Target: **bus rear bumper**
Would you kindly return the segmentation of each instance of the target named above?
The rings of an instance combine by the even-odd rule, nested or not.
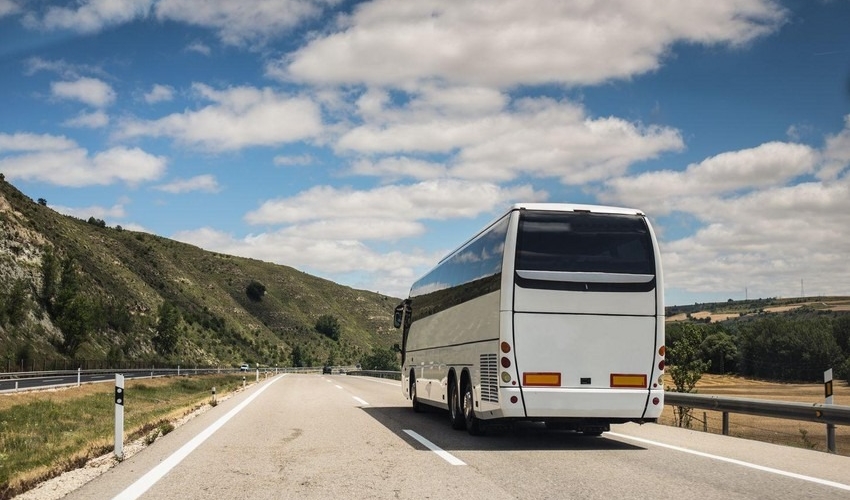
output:
[[[590,418],[626,420],[654,420],[660,417],[663,407],[663,390],[607,389],[532,388],[501,388],[503,417],[534,418],[544,419],[549,418]],[[516,398],[517,403],[511,403],[512,397]]]

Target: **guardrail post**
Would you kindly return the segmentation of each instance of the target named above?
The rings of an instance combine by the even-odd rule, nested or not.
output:
[[[115,374],[115,422],[114,445],[114,452],[116,457],[119,461],[124,459],[123,444],[124,418],[124,404],[125,400],[124,385],[124,376],[120,374]]]
[[[722,411],[722,434],[725,435],[729,435],[729,412],[724,411],[723,413]]]
[[[830,368],[824,372],[824,382],[825,404],[832,405],[834,400],[833,397],[833,370]],[[827,448],[830,453],[836,453],[835,430],[835,425],[830,423],[827,426]]]

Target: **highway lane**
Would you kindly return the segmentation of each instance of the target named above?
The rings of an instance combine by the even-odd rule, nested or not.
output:
[[[547,431],[541,425],[523,424],[514,429],[478,438],[451,429],[444,411],[414,414],[402,396],[397,382],[359,377],[290,374],[257,384],[183,426],[66,498],[112,498],[124,491],[128,498],[403,498],[525,499],[576,498],[600,499],[625,498],[680,499],[683,495],[704,499],[850,498],[850,458],[654,425],[622,425],[598,438]],[[408,430],[446,452],[442,457],[415,439]],[[150,473],[168,464],[168,470],[152,480]],[[177,463],[174,456],[186,457]],[[214,433],[208,430],[219,423]]]

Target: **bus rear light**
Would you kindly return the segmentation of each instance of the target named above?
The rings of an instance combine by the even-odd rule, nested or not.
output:
[[[511,362],[509,358],[505,357],[502,357],[500,362],[502,367],[507,369],[508,368],[511,366]]]
[[[544,386],[561,387],[561,373],[547,372],[528,372],[523,374],[523,385],[528,386]]]
[[[509,343],[507,342],[502,342],[500,345],[501,351],[502,353],[507,354],[511,351],[511,347]]]
[[[652,401],[653,405],[658,405],[660,403],[660,399],[658,397],[654,397]]]
[[[647,376],[644,374],[610,374],[610,387],[637,388],[647,388]]]
[[[664,357],[666,353],[666,347],[663,345],[659,348],[658,353],[661,357]]]
[[[663,371],[664,370],[666,365],[665,364],[665,360],[661,360],[658,365],[658,369],[661,371]]]
[[[507,372],[502,372],[501,374],[501,378],[502,382],[507,383],[508,383],[511,381],[511,377],[509,373]]]
[[[511,402],[511,403],[515,404],[519,401],[518,400],[517,396],[511,396],[510,400]]]

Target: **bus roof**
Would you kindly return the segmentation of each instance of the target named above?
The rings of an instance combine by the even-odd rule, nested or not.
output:
[[[597,205],[572,204],[566,203],[517,203],[512,205],[509,211],[526,209],[527,210],[567,211],[578,211],[596,213],[618,214],[629,215],[646,215],[641,210],[629,208]]]

